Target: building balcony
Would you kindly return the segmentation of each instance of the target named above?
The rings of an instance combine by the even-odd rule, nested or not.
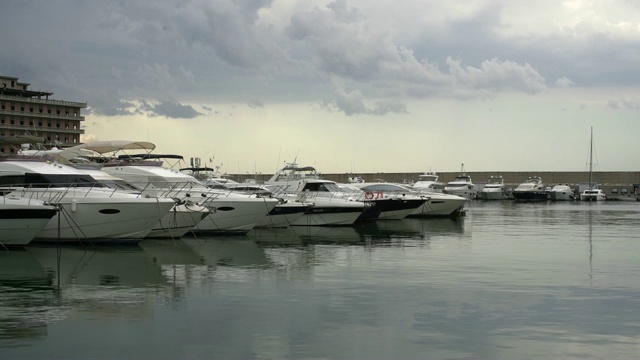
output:
[[[55,127],[31,126],[20,125],[0,124],[0,130],[18,131],[22,130],[30,133],[39,132],[55,133],[78,134],[84,134],[86,130],[82,129],[75,129],[59,127]]]
[[[0,110],[0,115],[19,116],[24,117],[45,118],[67,120],[83,121],[85,120],[84,116],[62,115],[57,114],[45,113],[26,111],[4,110]]]
[[[86,108],[88,103],[75,102],[60,100],[45,99],[41,99],[29,97],[25,97],[5,95],[0,95],[0,100],[12,101],[16,102],[27,103],[33,103],[40,104],[64,106],[80,108]]]

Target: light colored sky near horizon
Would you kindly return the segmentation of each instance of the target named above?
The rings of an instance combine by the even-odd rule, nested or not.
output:
[[[408,0],[392,3],[380,0],[298,1],[286,0],[174,0],[110,2],[12,0],[0,2],[0,42],[5,50],[1,55],[0,73],[30,83],[32,90],[54,91],[56,99],[87,102],[84,140],[141,140],[155,142],[158,152],[211,159],[229,173],[273,172],[287,160],[313,166],[323,173],[458,171],[463,162],[467,171],[585,171],[588,167],[590,126],[594,128],[596,170],[638,171],[637,153],[640,130],[640,3],[624,0],[593,1],[541,1],[473,0],[462,1]]]

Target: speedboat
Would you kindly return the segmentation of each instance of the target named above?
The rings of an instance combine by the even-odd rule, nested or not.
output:
[[[501,200],[508,199],[509,195],[505,188],[503,176],[496,175],[498,176],[491,176],[488,180],[486,185],[481,189],[480,195],[483,200]]]
[[[575,200],[576,198],[574,190],[567,184],[558,184],[549,190],[548,195],[548,199],[555,201],[568,201]]]
[[[282,198],[279,202],[256,226],[258,228],[282,228],[287,227],[294,223],[305,214],[305,213],[313,204],[309,202],[301,202],[293,201]],[[223,185],[228,189],[239,192],[249,194],[256,194],[262,196],[268,196],[278,198],[265,185],[253,183],[238,183],[234,182]],[[213,184],[213,180],[209,180],[205,184],[216,187],[223,184]]]
[[[369,205],[357,198],[341,190],[334,181],[321,179],[319,174],[312,166],[300,167],[295,163],[288,163],[280,169],[265,183],[275,196],[283,198],[289,201],[308,202],[312,204],[302,216],[291,225],[314,226],[352,225],[362,214]]]
[[[477,192],[475,184],[472,181],[470,176],[465,173],[464,168],[464,164],[462,164],[461,169],[461,173],[455,177],[453,181],[448,182],[444,188],[443,192],[448,194],[457,195],[463,197],[467,199],[472,200],[477,198]]]
[[[580,195],[580,197],[579,197],[581,201],[603,201],[607,199],[606,193],[601,189],[595,188],[593,188],[589,190],[584,190]]]
[[[141,189],[141,194],[154,198],[170,198],[185,202],[189,201],[206,207],[210,213],[193,227],[191,231],[211,233],[229,233],[244,234],[253,229],[264,216],[269,213],[278,202],[277,199],[237,193],[226,189],[214,189],[206,186],[192,176],[182,172],[164,167],[164,161],[173,160],[180,161],[184,158],[179,155],[172,155],[150,154],[155,148],[155,144],[147,142],[119,141],[97,141],[78,145],[77,148],[91,150],[101,154],[122,154],[109,158],[104,164],[102,170],[116,177],[120,178]],[[127,150],[145,151],[141,154],[127,154]]]
[[[3,195],[14,198],[33,199],[44,201],[57,206],[59,210],[36,236],[33,241],[54,242],[84,242],[126,243],[137,242],[147,236],[154,226],[176,204],[172,198],[147,198],[138,194],[133,194],[109,188],[101,184],[89,175],[80,170],[39,157],[18,155],[0,158],[0,190]]]
[[[442,192],[444,185],[442,182],[439,182],[439,176],[434,172],[425,172],[418,175],[418,180],[412,186],[413,188],[421,190],[437,191]]]
[[[56,208],[42,201],[33,199],[28,199],[0,196],[0,247],[13,246],[23,246],[28,244],[49,222],[56,213]]]
[[[394,194],[397,196],[404,196],[411,195],[423,197],[427,199],[424,203],[408,215],[410,217],[452,217],[461,213],[467,200],[466,198],[460,196],[425,190],[420,190],[400,184],[390,183],[378,183],[361,186],[363,190],[371,192],[375,198],[379,191],[389,194]]]
[[[518,201],[546,201],[548,197],[548,192],[545,188],[540,177],[533,176],[528,178],[525,182],[521,183],[513,192],[513,197]]]
[[[364,191],[364,198],[368,200],[380,200],[385,199],[389,200],[381,204],[382,208],[378,218],[382,220],[386,219],[397,220],[402,219],[412,214],[429,200],[429,197],[421,195],[411,190],[408,186],[399,184],[389,183],[355,183],[354,186]]]

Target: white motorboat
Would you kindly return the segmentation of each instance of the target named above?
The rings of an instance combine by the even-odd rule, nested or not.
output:
[[[576,200],[576,196],[574,190],[567,184],[557,184],[548,191],[548,196],[549,200],[556,201],[569,201]]]
[[[408,190],[409,186],[391,183],[366,183],[355,183],[353,186],[360,188],[364,193],[365,200],[378,200],[387,199],[388,201],[379,204],[382,208],[378,218],[382,220],[400,220],[412,214],[429,200],[428,196],[423,196],[414,191]]]
[[[36,236],[34,240],[48,242],[54,241],[71,242],[137,242],[149,234],[153,227],[175,204],[174,200],[147,198],[106,187],[82,171],[69,166],[45,160],[43,157],[17,156],[0,158],[0,177],[2,181],[1,191],[6,196],[14,198],[35,199],[57,205],[59,210]]]
[[[172,209],[155,225],[146,238],[167,238],[174,239],[182,237],[190,231],[209,214],[209,210],[205,207],[197,204],[189,200],[186,201],[178,199]],[[113,189],[118,189],[127,192],[140,194],[143,189],[139,189],[123,180],[108,173],[101,170],[89,169],[82,169],[99,182]]]
[[[464,164],[462,164],[461,169],[461,173],[457,176],[452,181],[448,182],[444,188],[443,192],[448,194],[457,195],[463,197],[467,199],[472,200],[477,198],[477,190],[475,185],[472,181],[470,176],[465,172],[464,168]]]
[[[359,218],[368,206],[363,201],[350,197],[345,193],[332,181],[320,179],[320,176],[313,167],[299,167],[294,163],[288,163],[274,174],[265,184],[276,196],[289,200],[312,203],[304,215],[291,225],[314,226],[351,225]]]
[[[513,197],[518,201],[546,201],[548,198],[548,191],[546,190],[540,177],[533,176],[528,178],[525,182],[521,183],[512,193]]]
[[[309,202],[300,202],[287,200],[283,198],[279,202],[256,226],[259,228],[280,228],[287,227],[294,223],[305,214],[305,213],[313,204]],[[224,186],[230,190],[250,194],[256,194],[262,196],[270,196],[275,197],[269,189],[265,185],[253,183],[229,183]]]
[[[505,187],[504,180],[502,176],[499,175],[495,176],[490,176],[486,184],[480,192],[480,197],[484,200],[500,200],[509,199],[510,197]]]
[[[420,190],[427,190],[436,192],[441,192],[445,185],[441,182],[439,182],[439,176],[435,172],[426,172],[419,174],[418,179],[412,186],[414,188]]]
[[[112,175],[122,179],[141,189],[143,195],[160,198],[174,198],[185,202],[189,201],[206,207],[211,213],[195,225],[191,231],[213,233],[234,233],[243,234],[253,229],[276,205],[279,200],[266,197],[242,194],[225,189],[214,189],[206,186],[192,176],[182,172],[164,167],[164,160],[173,160],[180,161],[184,158],[179,155],[166,155],[150,154],[155,148],[154,143],[144,142],[122,141],[111,141],[105,142],[100,141],[85,143],[75,148],[92,150],[100,154],[121,154],[116,158],[111,158],[104,165],[102,170]],[[144,154],[127,154],[131,150],[144,151]]]
[[[23,246],[28,244],[49,222],[56,213],[56,208],[42,201],[33,199],[26,199],[0,196],[0,247],[13,246]]]
[[[463,209],[467,199],[463,197],[455,195],[429,191],[425,190],[420,190],[400,184],[388,183],[378,183],[377,185],[369,187],[361,187],[369,190],[367,191],[375,192],[376,196],[378,191],[383,191],[389,194],[394,194],[401,196],[409,194],[427,198],[427,201],[412,212],[407,216],[414,217],[452,217],[458,215]]]
[[[606,200],[606,194],[603,190],[598,188],[596,183],[594,186],[593,177],[593,128],[591,128],[590,148],[589,159],[589,188],[584,190],[579,197],[581,201],[602,201]]]

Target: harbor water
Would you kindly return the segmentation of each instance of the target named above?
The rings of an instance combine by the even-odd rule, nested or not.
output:
[[[0,252],[0,359],[455,359],[639,359],[640,353],[640,202],[566,203],[471,202],[466,216],[459,219],[410,219],[377,222],[349,227],[302,227],[274,230],[255,230],[244,236],[191,236],[177,240],[145,240],[137,246],[29,246],[22,250]]]

